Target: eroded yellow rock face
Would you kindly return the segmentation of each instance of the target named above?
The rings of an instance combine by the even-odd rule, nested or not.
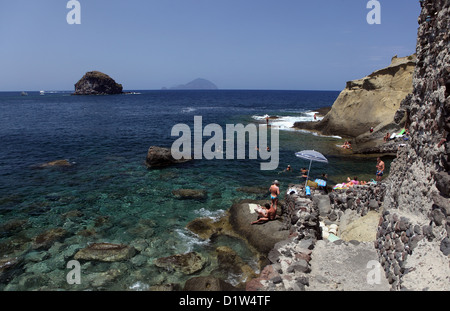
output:
[[[412,79],[416,61],[415,55],[401,58],[394,57],[390,66],[379,70],[361,79],[347,82],[347,86],[340,94],[329,113],[325,117],[322,121],[323,129],[321,130],[325,133],[354,137],[366,132],[372,127],[383,126],[393,122],[394,115],[399,108],[401,102],[413,89]]]
[[[371,242],[376,240],[376,235],[381,213],[373,211],[369,211],[368,214],[362,217],[355,220],[346,226],[340,234],[340,238],[345,241],[349,241],[354,240],[361,242]]]

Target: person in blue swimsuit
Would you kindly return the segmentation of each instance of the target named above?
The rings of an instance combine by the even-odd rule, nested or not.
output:
[[[379,182],[381,181],[385,168],[385,164],[378,156],[377,161],[376,170],[377,168],[376,177],[376,181]]]
[[[280,193],[279,188],[279,184],[278,180],[275,180],[269,189],[272,204],[275,211],[276,213],[277,209],[278,197]]]

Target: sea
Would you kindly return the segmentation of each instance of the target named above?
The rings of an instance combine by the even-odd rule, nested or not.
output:
[[[183,284],[190,277],[212,274],[218,268],[214,250],[219,246],[229,246],[258,274],[258,258],[243,240],[225,236],[214,240],[203,240],[185,228],[195,218],[207,217],[218,219],[235,203],[243,199],[269,199],[257,193],[238,191],[244,187],[269,187],[274,179],[279,180],[283,199],[289,184],[304,182],[299,169],[309,166],[309,162],[294,156],[297,151],[314,150],[321,152],[328,160],[329,164],[312,162],[310,174],[312,179],[326,173],[330,184],[343,182],[348,177],[358,176],[361,181],[375,178],[375,157],[355,157],[340,148],[345,139],[335,135],[327,136],[291,128],[296,121],[312,121],[316,109],[331,106],[339,95],[338,91],[268,91],[258,90],[170,91],[166,90],[144,91],[136,90],[123,95],[105,96],[72,96],[70,92],[28,92],[27,96],[18,92],[0,92],[0,290],[148,290],[164,284]],[[266,172],[260,169],[261,159],[202,159],[161,169],[148,169],[144,163],[150,146],[170,147],[178,137],[172,135],[172,128],[179,123],[194,127],[194,117],[201,116],[203,125],[218,124],[225,130],[227,124],[265,124],[265,115],[271,116],[270,125],[279,127],[279,167]],[[77,251],[97,241],[134,246],[140,253],[125,262],[81,262],[81,284],[70,284],[66,276],[72,270],[68,263]],[[194,275],[187,275],[179,271],[157,267],[155,259],[194,251],[208,259],[207,267]],[[35,248],[36,236],[62,227],[67,234],[46,249]],[[179,200],[171,191],[182,188],[205,190],[208,196],[203,200]],[[69,166],[42,168],[42,164],[57,160],[68,160]],[[228,282],[235,285],[242,281],[238,275],[221,276]],[[284,171],[289,164],[293,169],[292,173]],[[391,159],[386,159],[387,171]]]

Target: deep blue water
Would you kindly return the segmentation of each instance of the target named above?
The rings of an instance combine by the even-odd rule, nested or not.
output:
[[[304,149],[313,149],[323,153],[329,160],[329,165],[313,163],[312,175],[327,172],[332,182],[341,182],[344,177],[357,175],[362,179],[374,178],[374,159],[343,157],[336,147],[343,141],[336,137],[324,137],[288,129],[294,120],[311,120],[314,109],[332,105],[340,92],[298,91],[140,91],[131,95],[78,97],[62,92],[40,96],[37,92],[24,96],[14,92],[0,93],[0,225],[16,220],[27,220],[26,224],[12,232],[2,232],[0,239],[0,256],[24,256],[24,264],[11,281],[0,283],[0,289],[74,289],[65,282],[65,260],[70,259],[74,249],[85,247],[89,242],[108,242],[140,245],[141,252],[133,262],[116,264],[128,272],[105,289],[145,288],[158,284],[184,281],[186,276],[168,272],[162,273],[152,262],[157,258],[194,250],[207,254],[215,249],[212,245],[195,237],[185,229],[186,223],[198,217],[220,215],[237,200],[256,197],[236,190],[240,186],[269,186],[274,179],[280,180],[282,189],[300,180],[297,173],[281,173],[288,163],[297,171],[308,163],[295,157],[294,153]],[[272,123],[280,126],[280,165],[276,171],[260,171],[261,160],[197,160],[187,164],[159,170],[148,170],[144,164],[148,148],[152,145],[170,147],[177,138],[170,135],[173,125],[184,123],[193,128],[194,116],[203,116],[203,126],[214,122],[219,125],[261,123],[265,114],[280,117]],[[44,254],[31,249],[33,238],[46,230],[61,227],[70,232],[65,240],[55,245]],[[179,188],[207,189],[208,197],[206,201],[176,200],[171,191]],[[250,251],[241,242],[224,240],[218,242],[232,247],[248,262],[254,264]],[[36,169],[36,165],[65,158],[72,163],[72,167]],[[85,266],[86,271],[106,271],[112,267],[102,263],[94,268]],[[63,214],[76,210],[83,215],[67,218]],[[46,259],[37,263],[28,258],[38,254]],[[104,225],[98,226],[98,219],[107,219]],[[84,283],[79,289],[92,288],[90,284]],[[89,237],[80,233],[84,230],[91,230]]]

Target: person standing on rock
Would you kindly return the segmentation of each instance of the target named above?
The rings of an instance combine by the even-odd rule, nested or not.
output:
[[[377,167],[376,177],[376,181],[379,182],[381,181],[385,168],[385,164],[381,159],[380,157],[377,158],[377,162],[376,169]]]
[[[278,196],[280,193],[279,188],[279,184],[278,180],[275,180],[269,189],[270,194],[271,198],[272,205],[276,213],[277,210]]]

